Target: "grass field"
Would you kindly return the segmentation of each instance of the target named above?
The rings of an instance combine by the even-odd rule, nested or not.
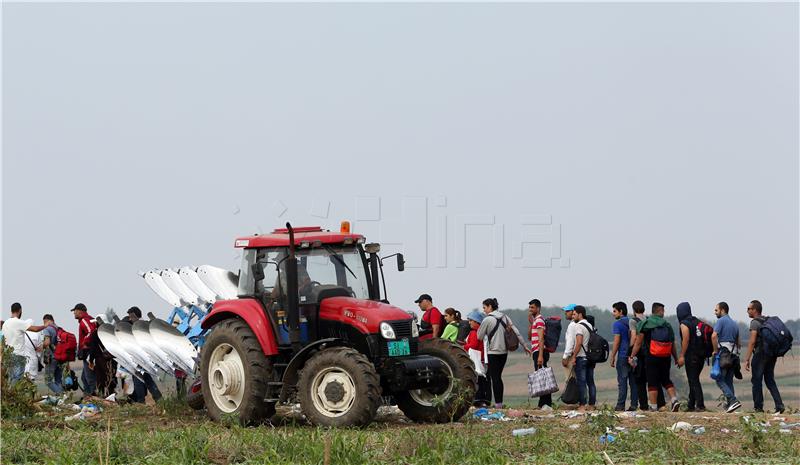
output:
[[[212,424],[202,412],[196,412],[172,399],[153,405],[108,406],[100,415],[80,421],[65,422],[65,412],[45,412],[28,419],[3,422],[0,462],[6,463],[82,464],[95,463],[124,464],[222,464],[241,463],[264,464],[480,464],[535,463],[604,464],[604,452],[612,463],[656,464],[661,463],[800,463],[800,430],[780,434],[774,416],[761,414],[756,421],[771,423],[764,430],[744,421],[745,414],[652,413],[643,418],[618,418],[605,410],[594,417],[563,418],[558,412],[525,411],[527,417],[505,422],[487,422],[468,417],[458,423],[439,425],[418,425],[409,422],[393,408],[383,408],[376,422],[367,428],[328,430],[308,426],[297,413],[280,410],[274,424],[253,428],[241,428],[233,421]],[[704,426],[707,433],[696,436],[690,432],[673,433],[666,428],[678,420]],[[619,439],[605,446],[598,439],[610,427]],[[537,427],[533,435],[513,437],[512,429]],[[800,414],[784,415],[786,423],[800,422]]]

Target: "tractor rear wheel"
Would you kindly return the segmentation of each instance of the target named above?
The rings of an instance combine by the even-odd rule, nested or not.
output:
[[[419,342],[418,354],[431,356],[442,360],[449,371],[450,384],[446,388],[433,390],[421,389],[395,393],[395,398],[398,406],[408,418],[416,422],[443,423],[459,420],[469,410],[475,395],[477,379],[473,363],[461,346],[443,339],[435,338]]]
[[[320,351],[311,357],[305,364],[300,374],[298,388],[302,412],[312,424],[323,426],[363,426],[369,424],[374,418],[381,399],[380,381],[373,365],[364,355],[354,349],[346,347],[335,347]]]
[[[217,422],[226,415],[237,416],[242,425],[255,425],[271,418],[275,413],[275,404],[263,402],[266,395],[268,381],[272,379],[272,367],[269,359],[265,356],[257,339],[250,327],[241,319],[231,318],[214,325],[203,346],[201,360],[202,396],[210,417]]]

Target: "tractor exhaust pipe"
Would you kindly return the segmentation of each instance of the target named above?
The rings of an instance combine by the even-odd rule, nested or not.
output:
[[[288,221],[286,224],[289,236],[289,254],[286,267],[287,281],[287,296],[289,335],[290,341],[294,351],[299,350],[300,346],[300,322],[298,294],[298,283],[297,264],[295,254],[294,230]]]

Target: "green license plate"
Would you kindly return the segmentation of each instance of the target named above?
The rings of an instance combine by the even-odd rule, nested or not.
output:
[[[389,356],[399,356],[410,355],[410,347],[408,339],[404,339],[399,341],[388,341],[388,350]]]

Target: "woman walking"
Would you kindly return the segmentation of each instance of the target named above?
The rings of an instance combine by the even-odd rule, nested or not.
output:
[[[488,372],[495,400],[495,408],[503,408],[503,394],[504,388],[502,380],[502,373],[506,363],[508,352],[505,333],[508,329],[512,330],[525,352],[530,355],[530,350],[525,346],[525,341],[509,317],[498,311],[498,302],[496,298],[489,298],[483,301],[483,309],[486,316],[481,323],[477,335],[479,339],[485,341],[485,346],[488,356]]]

